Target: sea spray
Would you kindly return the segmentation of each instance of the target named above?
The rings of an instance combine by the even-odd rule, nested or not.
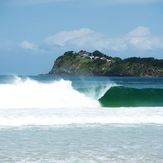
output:
[[[88,96],[96,100],[98,100],[103,97],[108,90],[113,87],[117,86],[118,85],[112,82],[113,81],[108,81],[104,83],[99,83],[96,81],[86,82],[86,83],[82,81],[82,85],[84,86],[77,89],[81,92],[82,92]]]
[[[15,76],[13,83],[0,84],[0,128],[5,127],[33,126],[56,126],[69,125],[76,124],[74,125],[107,124],[126,124],[124,125],[133,124],[159,124],[163,125],[163,107],[132,107],[124,108],[126,107],[112,108],[103,108],[96,99],[92,95],[88,97],[87,93],[80,92],[73,87],[71,81],[65,80],[59,80],[44,82],[34,80],[30,78],[22,78]],[[101,96],[105,91],[109,92],[111,86],[112,88],[112,83],[109,82],[108,87],[107,87],[106,83],[103,88],[102,85],[96,85],[90,83],[90,87],[93,85],[93,89],[89,90],[93,92],[99,91],[100,87],[102,90]]]
[[[71,81],[62,80],[50,82],[48,83],[43,83],[33,80],[29,78],[25,79],[22,79],[18,77],[17,76],[13,82],[14,83],[0,84],[0,108],[31,108],[76,108],[80,107],[83,108],[98,107],[100,106],[99,102],[95,100],[92,98],[88,97],[84,94],[79,92],[72,87],[72,85]]]

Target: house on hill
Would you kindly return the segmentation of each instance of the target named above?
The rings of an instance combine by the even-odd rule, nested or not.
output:
[[[87,57],[91,54],[89,52],[82,50],[81,51],[80,50],[78,54],[83,57]]]

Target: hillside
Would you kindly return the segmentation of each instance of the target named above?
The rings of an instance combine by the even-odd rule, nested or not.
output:
[[[58,75],[86,75],[107,76],[163,76],[163,59],[161,60],[153,58],[145,58],[131,57],[133,58],[122,59],[118,57],[112,57],[104,54],[99,51],[95,51],[91,53],[81,50],[83,51],[76,52],[70,51],[66,52],[61,56],[56,59],[52,68],[49,74]]]

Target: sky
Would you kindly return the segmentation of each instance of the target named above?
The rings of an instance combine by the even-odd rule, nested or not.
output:
[[[163,0],[0,0],[0,74],[17,74],[22,75],[27,74],[29,75],[47,73],[51,69],[55,59],[66,51],[71,50],[77,51],[82,50],[86,50],[91,52],[95,50],[99,50],[111,56],[117,56],[123,58],[131,57],[135,56],[140,57],[148,57],[163,58]]]

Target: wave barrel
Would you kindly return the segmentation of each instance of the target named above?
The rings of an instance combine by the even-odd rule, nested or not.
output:
[[[140,89],[134,88],[129,88],[121,86],[117,86],[119,87],[113,87],[108,90],[103,97],[102,96],[99,100],[103,107],[128,107],[151,106],[149,107],[158,106],[163,106],[163,89],[153,88],[144,88]]]

